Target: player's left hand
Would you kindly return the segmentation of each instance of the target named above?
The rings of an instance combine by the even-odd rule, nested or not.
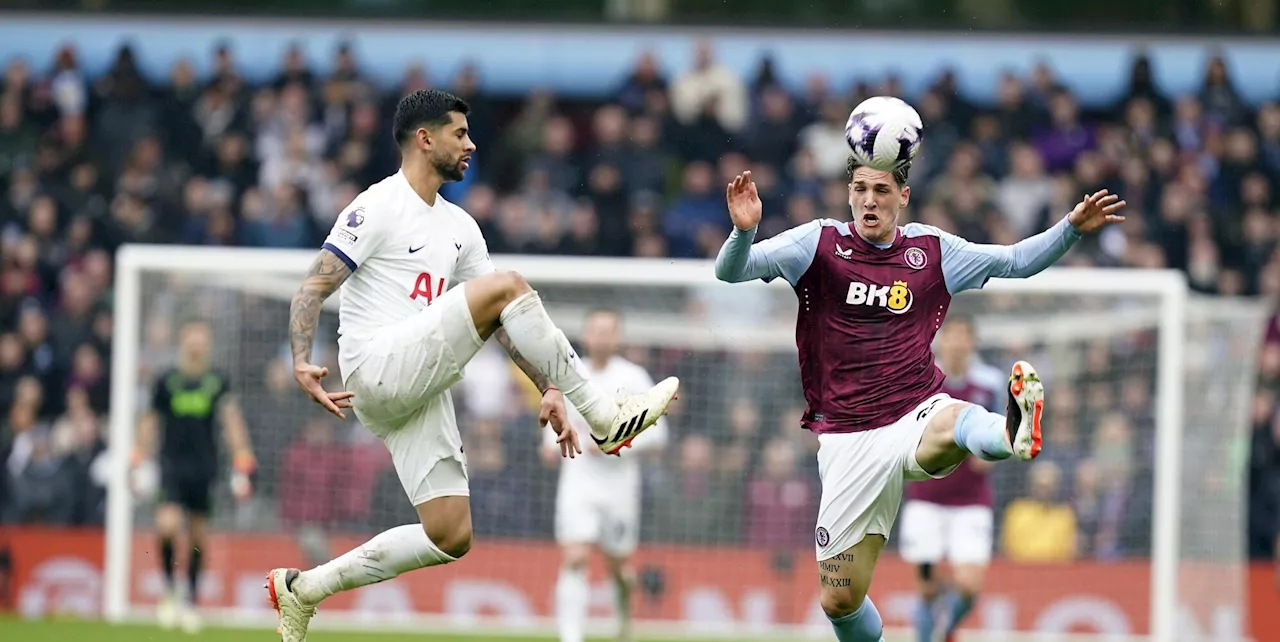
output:
[[[557,435],[556,443],[559,447],[563,457],[575,458],[577,454],[581,454],[582,450],[578,443],[577,431],[572,428],[566,420],[567,414],[563,394],[557,389],[553,388],[546,391],[542,397],[539,420],[540,427],[545,427],[549,423]]]
[[[1118,195],[1110,194],[1108,190],[1103,189],[1091,195],[1086,195],[1082,201],[1078,203],[1068,217],[1069,222],[1078,230],[1083,233],[1089,233],[1111,224],[1125,221],[1125,217],[1116,213],[1126,205],[1126,201],[1120,199]]]

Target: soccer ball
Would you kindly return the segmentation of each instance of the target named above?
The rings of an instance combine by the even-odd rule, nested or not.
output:
[[[903,100],[889,96],[877,96],[865,100],[851,112],[846,125],[845,134],[853,155],[859,164],[881,171],[894,171],[910,163],[915,157],[922,143],[922,121],[916,110]]]

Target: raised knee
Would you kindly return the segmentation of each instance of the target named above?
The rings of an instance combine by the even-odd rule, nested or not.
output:
[[[470,549],[472,538],[470,526],[462,523],[437,534],[427,530],[427,536],[438,549],[445,554],[456,559],[463,557]]]
[[[498,281],[499,290],[507,301],[513,300],[526,293],[531,291],[532,288],[521,274],[513,270],[502,270],[496,273],[495,277]]]
[[[855,613],[861,607],[866,594],[849,589],[824,587],[820,596],[820,604],[825,614],[832,619],[839,619]]]
[[[954,434],[954,429],[960,415],[969,404],[965,403],[953,403],[940,411],[929,423],[936,424],[938,430],[945,432],[949,436]]]

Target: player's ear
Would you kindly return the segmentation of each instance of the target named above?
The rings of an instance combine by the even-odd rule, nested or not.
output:
[[[903,186],[901,191],[900,208],[906,208],[909,202],[910,198],[911,191],[910,186]]]

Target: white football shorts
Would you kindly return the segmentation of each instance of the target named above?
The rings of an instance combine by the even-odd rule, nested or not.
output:
[[[598,488],[579,484],[573,485],[561,484],[557,493],[555,520],[555,537],[558,544],[595,544],[608,556],[617,558],[630,556],[638,546],[640,522],[640,504],[637,492],[629,496],[600,492]]]
[[[906,562],[914,564],[935,563],[946,561],[952,564],[967,564],[986,565],[992,557],[994,516],[992,508],[983,505],[960,506],[943,505],[917,500],[909,500],[903,505],[901,514],[900,555]]]
[[[449,290],[416,315],[381,330],[367,340],[367,357],[346,379],[347,389],[355,393],[354,410],[360,421],[383,441],[391,453],[396,471],[409,498],[415,507],[439,496],[469,496],[465,458],[449,388],[462,379],[462,370],[483,345],[470,313],[464,293],[465,283]],[[459,465],[437,466],[438,461],[454,459]]]
[[[940,392],[927,399],[891,425],[873,430],[851,433],[828,433],[819,435],[818,465],[822,489],[815,537],[817,561],[829,559],[857,544],[867,535],[881,535],[888,540],[900,505],[905,482],[931,478],[916,461],[915,452],[929,420],[935,413],[955,403],[965,403]],[[931,477],[944,477],[952,472],[953,468]]]

